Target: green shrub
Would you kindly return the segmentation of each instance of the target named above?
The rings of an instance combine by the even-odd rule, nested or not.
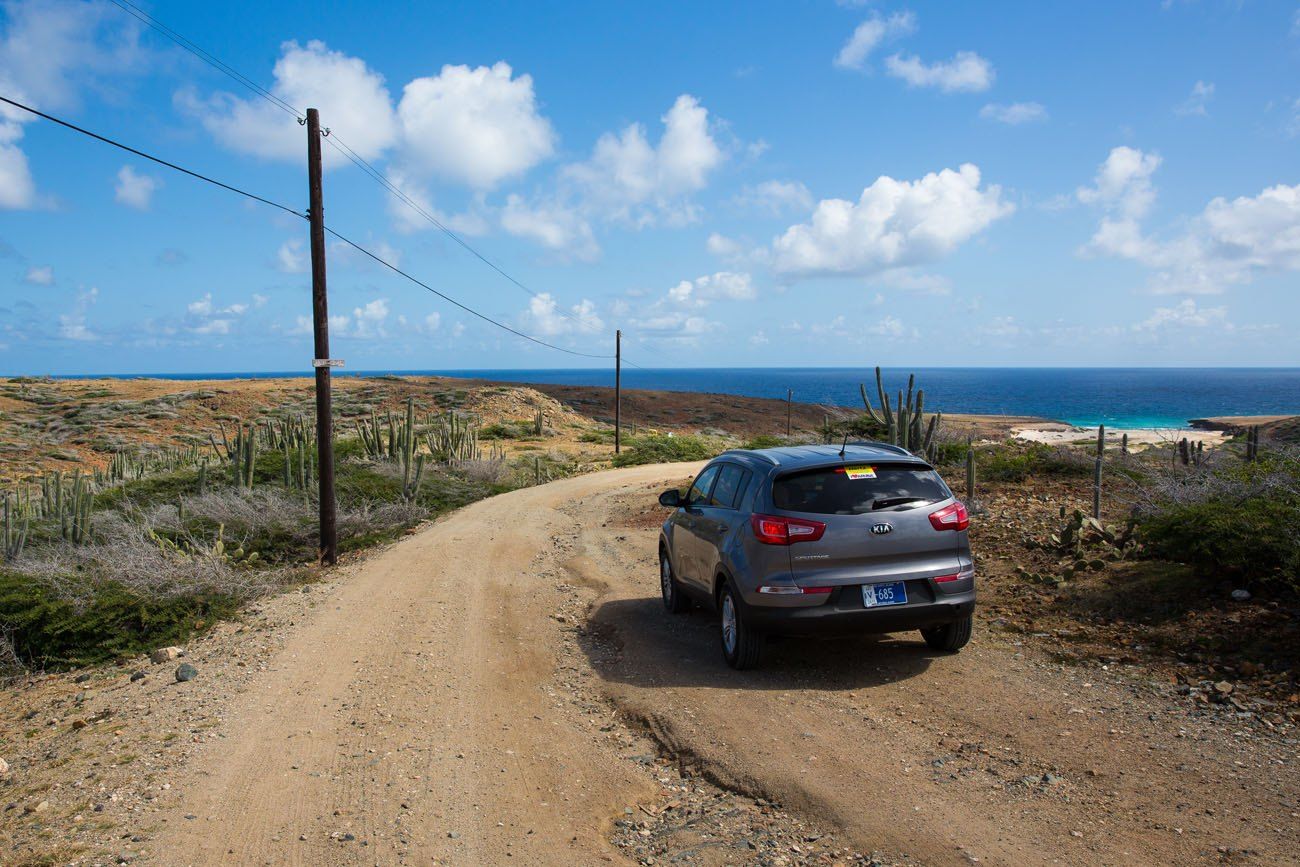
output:
[[[0,620],[20,660],[36,668],[59,668],[92,664],[145,652],[159,646],[183,643],[192,635],[209,627],[216,619],[234,616],[238,603],[233,597],[217,594],[165,597],[142,596],[110,581],[81,588],[82,598],[72,602],[46,585],[23,576],[0,574]]]
[[[651,435],[637,438],[629,442],[629,447],[613,459],[613,466],[620,467],[671,462],[685,462],[710,459],[725,448],[715,441],[695,436]]]
[[[788,444],[786,440],[782,437],[771,435],[760,435],[751,439],[742,446],[742,448],[754,450],[780,447]]]
[[[988,481],[1020,482],[1035,476],[1088,477],[1093,471],[1092,462],[1087,455],[1075,450],[1035,443],[1024,446],[1013,444],[1005,444],[977,449],[976,460],[979,478]]]
[[[1261,496],[1240,500],[1218,498],[1187,504],[1169,504],[1139,518],[1138,528],[1149,553],[1173,561],[1189,564],[1203,574],[1289,587],[1293,591],[1300,590],[1300,536],[1296,529],[1300,524],[1300,504]]]

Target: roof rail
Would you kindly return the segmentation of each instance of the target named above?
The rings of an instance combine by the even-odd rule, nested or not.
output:
[[[892,452],[897,454],[909,456],[914,456],[913,453],[902,447],[894,444],[875,441],[851,441],[846,445],[862,446],[874,448]]]
[[[769,455],[757,450],[740,448],[726,449],[722,454],[737,453],[762,459],[770,463],[774,466],[780,466],[779,461]]]

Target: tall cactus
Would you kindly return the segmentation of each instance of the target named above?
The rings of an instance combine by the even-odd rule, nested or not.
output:
[[[1094,468],[1093,500],[1092,517],[1096,520],[1100,520],[1101,514],[1101,499],[1105,436],[1105,425],[1099,425],[1096,448]]]
[[[19,525],[15,515],[11,514],[11,494],[6,491],[4,501],[3,554],[5,562],[10,562],[17,559],[21,554],[26,542],[29,526],[29,517],[24,515]],[[12,507],[17,511],[17,506]]]

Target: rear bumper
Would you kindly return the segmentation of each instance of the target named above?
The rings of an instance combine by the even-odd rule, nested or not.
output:
[[[860,587],[848,586],[838,589],[824,604],[802,607],[785,607],[743,604],[742,614],[753,628],[767,633],[792,635],[823,634],[869,634],[906,631],[944,625],[971,615],[975,609],[976,593],[973,584],[966,590],[954,593],[926,594],[912,592],[912,582],[908,582],[909,602],[905,605],[870,608],[863,607]]]

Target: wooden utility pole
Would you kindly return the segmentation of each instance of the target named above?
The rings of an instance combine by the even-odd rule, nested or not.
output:
[[[616,330],[616,349],[615,410],[615,454],[620,453],[621,447],[621,330]]]
[[[786,436],[790,437],[792,433],[791,419],[792,399],[792,389],[787,389],[787,425]]]
[[[326,253],[323,212],[321,145],[321,131],[318,110],[310,107],[307,111],[310,235],[314,338],[314,357],[319,494],[319,560],[326,565],[334,565],[337,559],[336,503],[332,425],[331,369],[329,346],[326,280]]]

